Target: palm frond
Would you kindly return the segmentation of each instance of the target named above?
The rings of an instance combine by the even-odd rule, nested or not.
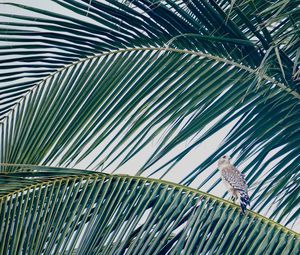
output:
[[[107,167],[119,159],[124,163],[134,156],[158,134],[175,123],[184,123],[188,117],[190,121],[181,129],[175,129],[165,138],[139,174],[155,163],[179,144],[194,135],[219,116],[226,114],[208,133],[212,134],[231,121],[243,117],[243,121],[233,134],[219,151],[186,176],[185,185],[190,183],[222,154],[232,148],[237,147],[235,154],[243,149],[244,157],[251,155],[263,142],[276,146],[268,137],[275,135],[279,127],[267,125],[260,127],[254,123],[263,123],[258,119],[279,118],[282,122],[291,117],[282,118],[282,114],[273,114],[279,110],[271,105],[281,101],[277,94],[286,92],[286,98],[282,99],[288,113],[297,116],[297,112],[291,112],[291,108],[297,111],[298,95],[289,94],[289,88],[265,75],[259,76],[255,70],[229,60],[201,53],[172,49],[141,48],[116,51],[87,58],[65,67],[38,84],[2,123],[2,133],[7,135],[2,139],[1,162],[35,164],[55,164],[73,166],[88,158],[94,152],[90,165],[103,170],[103,163]],[[253,168],[249,173],[248,178],[263,173],[263,169]],[[183,152],[184,155],[204,138],[200,138]],[[109,139],[108,145],[101,149],[104,139]],[[265,146],[261,152],[264,156],[270,147]],[[261,79],[259,89],[253,80]],[[115,130],[122,130],[116,136],[111,136]],[[290,145],[292,137],[283,143]],[[235,141],[243,141],[239,147]],[[256,116],[258,120],[254,122],[252,116]],[[182,158],[182,152],[175,160]],[[277,193],[271,193],[273,200]],[[267,92],[269,99],[264,99]],[[253,110],[253,103],[258,111]],[[279,132],[277,138],[283,135]],[[281,111],[285,110],[279,105]],[[94,153],[100,149],[100,153]],[[276,130],[268,133],[271,129]],[[154,167],[152,173],[156,171]]]
[[[130,7],[123,2],[117,1],[108,1],[103,3],[88,0],[76,1],[72,0],[64,1],[57,0],[54,9],[60,7],[61,12],[55,12],[31,6],[13,3],[2,3],[2,6],[11,6],[16,8],[15,13],[0,13],[2,19],[0,31],[5,35],[4,43],[0,49],[6,56],[20,55],[16,58],[2,59],[1,70],[7,70],[3,76],[2,82],[8,81],[13,82],[14,91],[9,85],[2,88],[1,94],[11,98],[9,101],[3,101],[1,111],[2,117],[14,105],[21,95],[27,91],[39,80],[59,68],[80,58],[104,51],[127,47],[150,46],[162,46],[176,36],[188,33],[196,34],[196,37],[181,37],[173,42],[172,46],[191,49],[224,57],[249,65],[254,68],[259,66],[264,56],[264,52],[275,45],[280,49],[278,54],[273,53],[268,60],[271,66],[268,72],[284,82],[288,80],[287,85],[299,92],[298,87],[294,84],[293,75],[297,72],[291,72],[296,63],[295,54],[299,45],[296,35],[299,30],[297,26],[297,1],[290,1],[283,6],[289,10],[289,14],[274,21],[274,14],[281,10],[282,5],[274,6],[271,2],[259,1],[254,5],[245,0],[230,6],[230,1],[213,1],[197,0],[184,3],[180,1],[169,1],[158,3],[154,1],[130,1]],[[18,9],[25,10],[25,15],[18,14]],[[75,16],[61,13],[73,13]],[[217,38],[226,38],[221,41]],[[241,40],[247,43],[240,44]],[[262,34],[258,31],[262,28]],[[8,60],[10,65],[5,64]]]
[[[202,192],[168,182],[136,177],[90,173],[78,174],[79,170],[45,167],[24,166],[11,165],[15,169],[12,173],[0,174],[1,188],[0,202],[1,232],[1,243],[0,248],[2,254],[25,253],[29,251],[33,254],[133,254],[171,254],[179,252],[187,254],[225,253],[242,254],[255,252],[259,254],[298,254],[300,247],[300,239],[299,235],[259,215],[249,211],[245,216],[241,215],[240,210],[236,205]]]

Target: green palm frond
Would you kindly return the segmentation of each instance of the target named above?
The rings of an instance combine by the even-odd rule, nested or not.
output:
[[[221,154],[230,153],[238,158],[237,164],[246,162],[244,172],[253,192],[253,210],[262,211],[275,204],[276,208],[271,217],[288,223],[299,218],[299,165],[299,98],[299,1],[213,1],[203,0],[181,1],[122,1],[58,0],[50,2],[60,11],[12,3],[1,3],[1,6],[11,8],[11,14],[0,10],[0,62],[0,100],[0,150],[0,162],[18,164],[42,164],[74,167],[84,161],[87,167],[113,172],[140,152],[155,138],[163,136],[154,153],[136,174],[145,175],[160,173],[162,177],[195,148],[232,121],[237,122],[217,151],[208,158],[199,160],[199,167],[187,170],[181,184],[190,185],[200,181],[199,189],[216,175],[216,170],[203,180],[202,176]],[[192,138],[191,144],[167,162],[163,160],[180,145]],[[0,168],[4,171],[14,171],[8,166]],[[209,187],[209,191],[218,186],[218,181]]]
[[[13,3],[2,3],[2,6],[11,6],[16,8],[15,13],[2,13],[1,32],[6,36],[4,45],[0,45],[0,50],[7,56],[19,54],[19,57],[6,59],[2,61],[1,69],[6,71],[1,82],[14,81],[14,86],[5,86],[2,93],[11,94],[12,99],[5,101],[5,107],[1,108],[1,115],[5,114],[25,92],[33,86],[35,82],[57,69],[82,57],[109,50],[128,47],[147,46],[162,46],[178,35],[189,33],[196,34],[195,37],[180,37],[171,44],[175,47],[186,48],[213,54],[242,62],[253,67],[259,67],[266,51],[273,48],[268,60],[270,68],[264,70],[287,82],[292,89],[298,89],[293,80],[293,66],[297,66],[297,61],[295,53],[299,47],[297,18],[297,1],[284,1],[284,9],[288,14],[282,13],[282,7],[280,3],[274,6],[272,2],[258,1],[254,4],[248,1],[240,1],[230,6],[231,1],[214,1],[196,0],[185,3],[180,1],[168,1],[164,2],[150,1],[130,1],[130,6],[120,1],[112,1],[102,2],[85,0],[79,1],[70,0],[66,1],[53,1],[53,9],[58,8],[62,12],[55,12],[31,6]],[[278,11],[284,15],[274,20]],[[18,14],[18,9],[26,10],[25,14]],[[21,71],[17,70],[20,66],[27,68]],[[217,38],[224,38],[221,42]],[[226,37],[230,42],[226,43]],[[246,42],[240,45],[240,41]],[[278,54],[274,53],[278,48]]]
[[[191,254],[205,254],[209,253],[220,254],[228,253],[235,254],[298,254],[300,247],[300,239],[299,235],[257,214],[249,212],[243,217],[236,205],[202,192],[165,181],[144,178],[94,173],[77,173],[81,170],[37,167],[24,165],[20,166],[14,165],[15,172],[0,175],[1,187],[0,203],[1,231],[1,242],[0,246],[1,254],[27,253],[34,254],[170,254],[176,253]]]
[[[178,145],[196,134],[213,120],[225,114],[225,116],[184,151],[169,162],[171,164],[175,163],[205,138],[214,133],[233,120],[243,118],[242,127],[232,134],[233,137],[211,157],[202,163],[199,168],[187,173],[184,183],[189,184],[200,176],[202,171],[217,160],[220,155],[237,146],[236,140],[244,142],[237,148],[235,154],[243,147],[244,158],[252,153],[263,142],[276,146],[273,142],[268,140],[269,136],[274,136],[272,131],[266,138],[265,129],[253,125],[253,114],[257,118],[278,117],[282,121],[282,115],[269,114],[266,110],[278,112],[273,101],[281,100],[286,103],[286,111],[290,112],[294,107],[295,113],[291,112],[292,116],[297,114],[298,94],[293,92],[283,84],[266,75],[259,74],[253,69],[235,62],[208,54],[169,48],[141,48],[115,51],[84,59],[62,68],[36,85],[17,106],[2,122],[1,131],[4,135],[1,149],[1,162],[11,163],[42,164],[46,165],[55,164],[73,167],[83,161],[96,169],[104,170],[116,161],[123,165],[140,151],[158,135],[173,125],[172,131],[163,139],[157,150],[139,172],[141,174]],[[263,169],[254,168],[249,170],[249,177],[264,173]],[[260,197],[258,202],[269,196],[274,199],[279,191]],[[150,169],[150,175],[158,171],[156,166]],[[112,136],[114,130],[120,130],[117,135]],[[264,190],[265,186],[261,185],[257,192]],[[108,145],[102,146],[103,142],[108,139]],[[249,180],[250,185],[258,177]],[[256,82],[259,78],[260,84],[258,88]],[[268,151],[268,145],[261,153]],[[110,172],[117,168],[116,163]],[[297,170],[296,164],[291,172]],[[266,93],[270,99],[265,99]],[[253,110],[254,105],[258,110]],[[279,128],[274,126],[274,131]]]

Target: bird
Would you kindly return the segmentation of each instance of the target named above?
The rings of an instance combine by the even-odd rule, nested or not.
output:
[[[224,184],[230,193],[231,193],[232,197],[231,197],[234,202],[238,199],[242,212],[244,215],[247,208],[247,205],[250,206],[250,201],[248,193],[248,187],[245,180],[244,176],[235,166],[230,163],[230,157],[226,155],[224,155],[219,159],[218,164],[218,168],[220,171],[222,180]]]

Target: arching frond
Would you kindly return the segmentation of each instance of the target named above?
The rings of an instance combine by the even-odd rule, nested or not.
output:
[[[250,254],[299,254],[300,240],[299,235],[255,213],[247,212],[246,216],[241,215],[238,207],[230,203],[202,192],[167,182],[137,177],[107,175],[96,173],[86,173],[78,174],[79,170],[40,167],[37,171],[34,166],[14,166],[15,172],[0,175],[1,187],[0,203],[1,233],[1,239],[0,249],[2,254],[24,253],[39,254],[138,254],[142,252],[146,254],[171,254],[180,252],[186,254],[205,254],[209,253],[222,254],[226,252],[236,254],[245,254],[246,250]]]

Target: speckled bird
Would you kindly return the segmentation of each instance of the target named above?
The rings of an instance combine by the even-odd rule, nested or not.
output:
[[[248,187],[244,178],[244,176],[235,166],[230,163],[230,157],[226,155],[224,155],[219,159],[218,163],[218,167],[221,173],[221,177],[223,182],[228,190],[232,196],[233,201],[239,200],[238,201],[242,209],[242,213],[244,214],[248,204],[250,207],[250,202],[248,194]]]

